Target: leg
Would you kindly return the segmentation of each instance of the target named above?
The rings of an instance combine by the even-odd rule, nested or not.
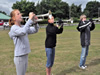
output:
[[[46,69],[46,74],[49,75],[51,74],[52,60],[52,48],[47,48],[45,49],[46,51],[47,60]]]
[[[52,53],[52,65],[53,67],[55,56],[55,48],[53,48]]]
[[[86,47],[82,47],[82,50],[80,60],[80,66],[84,66],[85,61],[86,57]]]
[[[25,68],[24,72],[28,71],[27,70],[28,62],[28,55],[26,55],[24,59],[25,61]]]
[[[18,57],[14,57],[14,61],[16,68],[17,75],[25,75],[25,74],[27,67],[28,59],[28,55],[24,55],[26,56]]]
[[[88,55],[89,46],[86,46],[86,52],[84,61],[84,65],[85,65],[86,59]]]
[[[86,56],[88,56],[89,45],[88,47],[87,45],[86,50]]]
[[[49,68],[46,67],[46,75],[51,75],[51,67]]]

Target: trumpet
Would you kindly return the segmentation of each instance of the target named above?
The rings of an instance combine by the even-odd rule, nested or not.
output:
[[[49,13],[37,15],[36,16],[38,19],[35,21],[38,22],[45,20],[44,19],[44,17],[49,17],[51,20],[52,14],[50,10],[47,12]],[[21,18],[25,19],[25,21],[26,23],[29,17],[27,16]]]

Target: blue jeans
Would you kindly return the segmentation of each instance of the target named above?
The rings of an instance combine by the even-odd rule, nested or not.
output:
[[[45,48],[46,51],[47,61],[46,67],[49,68],[53,66],[55,55],[55,48]]]
[[[82,47],[82,50],[80,60],[80,66],[85,66],[86,58],[88,55],[89,46],[84,46],[86,47]]]

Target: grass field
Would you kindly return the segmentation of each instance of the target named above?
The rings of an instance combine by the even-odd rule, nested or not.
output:
[[[80,59],[81,50],[80,41],[80,37],[79,33],[76,29],[76,26],[68,26],[64,27],[64,30],[62,34],[58,35],[57,42],[56,51],[54,67],[53,65],[52,70],[53,75],[100,75],[100,25],[98,24],[97,24],[95,29],[92,33],[91,31],[91,45],[89,51],[89,55],[88,55],[86,63],[88,67],[86,70],[82,70],[78,67]],[[45,75],[45,69],[46,59],[45,48],[44,44],[46,36],[45,33],[46,33],[44,28],[41,28],[37,34],[29,35],[30,45],[31,49],[31,53],[29,55],[29,60],[28,67],[26,75]],[[13,41],[9,38],[8,34],[9,30],[0,30],[0,75],[16,75],[16,73],[15,66],[13,61],[14,53],[14,48]]]

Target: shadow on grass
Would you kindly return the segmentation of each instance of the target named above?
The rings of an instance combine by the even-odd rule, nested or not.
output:
[[[67,69],[60,72],[60,73],[58,73],[57,75],[65,75],[69,73],[72,73],[72,72],[81,72],[81,71],[84,71],[77,66],[75,66],[69,69]],[[85,71],[85,70],[84,70]]]
[[[58,75],[65,75],[69,73],[76,72],[86,71],[87,70],[83,70],[78,67],[79,66],[75,66],[69,69],[64,70],[57,74]],[[89,64],[86,65],[90,66],[94,66],[100,64],[100,59],[96,59],[92,60]]]
[[[94,66],[100,64],[100,57],[99,59],[95,59],[93,60],[88,64],[86,65],[90,66]]]

